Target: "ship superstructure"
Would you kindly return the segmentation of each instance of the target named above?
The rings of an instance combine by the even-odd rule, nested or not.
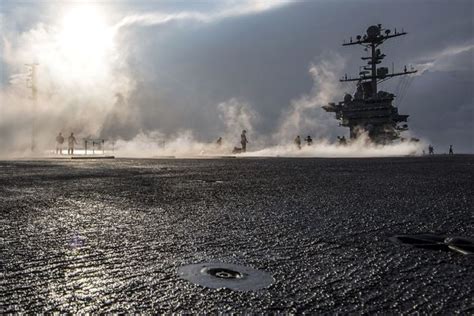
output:
[[[357,35],[354,41],[351,37],[349,42],[342,45],[344,46],[359,45],[363,46],[370,55],[360,59],[367,61],[367,65],[362,67],[358,77],[348,77],[347,74],[339,81],[344,82],[357,82],[357,88],[354,95],[346,94],[343,101],[337,103],[331,103],[322,107],[328,112],[334,112],[336,116],[342,126],[349,127],[351,139],[357,138],[361,133],[367,133],[372,142],[386,144],[401,137],[399,133],[408,129],[408,124],[400,124],[407,121],[408,115],[402,115],[398,113],[398,108],[392,104],[395,98],[394,94],[384,91],[378,91],[378,84],[393,77],[409,75],[417,72],[417,70],[405,68],[400,72],[389,71],[388,67],[378,66],[386,56],[381,52],[380,47],[386,40],[408,34],[402,30],[400,32],[383,29],[381,24],[369,26],[364,36]]]

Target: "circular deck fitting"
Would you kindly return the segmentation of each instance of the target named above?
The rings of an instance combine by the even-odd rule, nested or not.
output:
[[[239,279],[244,278],[242,274],[236,271],[224,268],[211,268],[206,270],[203,272],[218,278],[227,279]]]
[[[200,264],[194,264],[183,266],[178,269],[178,273],[180,277],[193,283],[204,287],[217,289],[220,288],[226,288],[238,291],[248,291],[261,289],[270,286],[274,281],[273,277],[266,272],[248,267],[239,265],[222,263],[202,263]]]
[[[416,234],[412,235],[396,235],[389,238],[392,242],[399,244],[403,244],[418,248],[428,249],[432,250],[453,251],[466,255],[470,255],[474,253],[474,244],[473,240],[467,238],[461,237],[454,237],[441,235],[431,234]]]

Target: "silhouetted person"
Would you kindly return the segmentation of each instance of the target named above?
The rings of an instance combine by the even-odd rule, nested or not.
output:
[[[219,148],[222,144],[222,137],[219,137],[216,142],[216,143]]]
[[[340,146],[341,145],[346,145],[347,143],[345,136],[340,137],[338,136]]]
[[[62,156],[62,147],[65,139],[64,138],[62,135],[61,131],[56,138],[56,154],[61,154]]]
[[[429,145],[428,148],[428,154],[430,155],[434,155],[434,147],[431,145]]]
[[[305,140],[308,146],[311,146],[313,141],[311,137],[311,136],[308,135]]]
[[[295,138],[294,142],[298,149],[301,149],[301,139],[299,135]]]
[[[248,142],[246,135],[246,130],[243,130],[241,136],[241,140],[242,152],[246,152],[246,146]]]
[[[450,145],[449,150],[449,154],[452,155],[453,155],[453,145]]]
[[[76,140],[73,133],[71,133],[71,134],[68,138],[68,153],[69,155],[73,155],[74,153],[74,145],[77,144]]]

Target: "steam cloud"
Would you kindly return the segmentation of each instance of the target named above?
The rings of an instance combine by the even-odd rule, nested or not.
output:
[[[231,99],[227,101],[220,103],[216,106],[222,125],[222,130],[212,142],[205,143],[197,141],[193,131],[187,130],[179,132],[174,135],[166,135],[157,130],[153,131],[141,132],[130,141],[119,139],[115,145],[117,152],[121,155],[128,157],[138,157],[171,156],[188,157],[229,155],[235,146],[239,144],[240,140],[240,131],[245,130],[252,134],[254,125],[258,120],[256,112],[252,110],[249,104],[244,102],[240,102],[236,99]],[[222,142],[220,146],[216,143],[218,137],[222,137]]]
[[[319,136],[325,136],[331,116],[322,109],[322,106],[327,104],[340,96],[341,89],[337,75],[343,70],[345,61],[341,56],[334,54],[333,57],[328,57],[324,59],[317,64],[311,64],[309,70],[311,76],[313,81],[313,87],[310,93],[293,100],[288,111],[283,114],[283,118],[277,134],[277,139],[288,141],[304,131],[312,130],[317,132]]]
[[[24,33],[12,35],[10,39],[3,37],[2,61],[13,71],[18,71],[11,78],[9,84],[0,91],[1,108],[0,125],[0,155],[7,156],[27,154],[31,145],[31,137],[33,126],[37,148],[53,148],[55,135],[62,130],[64,135],[73,131],[82,137],[98,137],[104,127],[104,122],[120,110],[121,119],[117,120],[117,124],[129,124],[130,118],[129,107],[123,106],[127,97],[134,87],[134,81],[128,73],[127,67],[120,62],[124,59],[112,46],[104,46],[99,55],[85,50],[73,60],[71,54],[76,47],[74,42],[64,42],[59,25],[39,25]],[[32,99],[32,76],[31,69],[26,69],[24,63],[36,62],[37,92],[37,102]]]
[[[139,134],[131,141],[118,141],[117,148],[121,154],[130,157],[145,155],[150,157],[159,156],[199,157],[229,155],[235,146],[239,146],[240,140],[239,134],[241,130],[247,130],[250,141],[248,153],[238,154],[244,157],[254,156],[273,157],[277,156],[286,157],[372,157],[418,155],[422,153],[422,148],[426,146],[424,142],[415,143],[411,142],[404,142],[387,145],[378,145],[371,143],[367,135],[363,134],[356,140],[345,146],[331,142],[324,137],[331,125],[335,124],[335,120],[320,107],[324,105],[338,97],[341,88],[336,77],[344,66],[344,59],[336,54],[319,63],[310,65],[309,71],[314,83],[313,87],[309,94],[302,95],[291,102],[288,110],[282,113],[281,123],[271,137],[259,136],[254,134],[255,126],[259,120],[257,112],[252,109],[251,105],[245,102],[240,102],[234,98],[217,105],[219,116],[224,128],[220,135],[223,139],[223,145],[219,146],[213,142],[207,143],[198,142],[191,131],[185,131],[169,138],[157,131]],[[299,150],[293,142],[293,138],[305,130],[318,130],[320,135],[311,146],[304,145]]]

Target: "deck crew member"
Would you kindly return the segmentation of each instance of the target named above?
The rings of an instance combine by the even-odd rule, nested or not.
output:
[[[74,153],[74,145],[77,144],[76,138],[75,138],[73,133],[71,133],[71,134],[68,138],[68,154],[73,155]]]
[[[62,156],[62,147],[65,139],[64,138],[62,135],[61,131],[56,138],[56,154],[61,154]]]
[[[298,149],[301,149],[301,139],[299,135],[295,138],[294,142]]]
[[[243,130],[241,134],[241,140],[242,152],[246,152],[246,146],[248,142],[246,135],[246,130]]]

